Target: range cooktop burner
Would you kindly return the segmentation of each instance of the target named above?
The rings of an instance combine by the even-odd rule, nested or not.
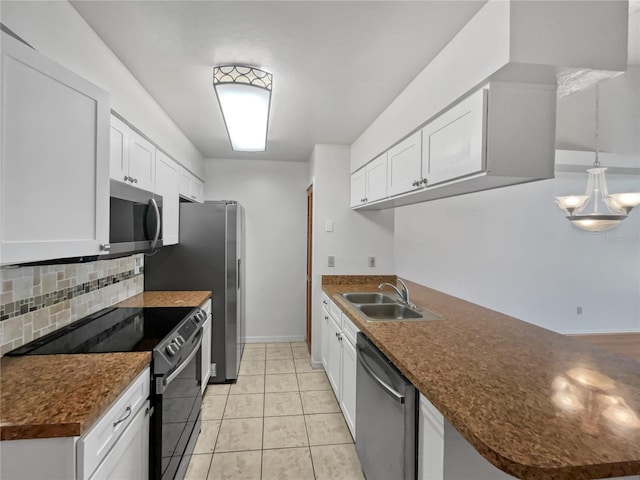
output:
[[[190,307],[156,307],[152,308],[107,308],[40,338],[8,353],[13,356],[24,355],[94,353],[117,352],[151,351],[186,317],[195,309]]]

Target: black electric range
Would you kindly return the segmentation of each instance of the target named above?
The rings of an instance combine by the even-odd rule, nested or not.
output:
[[[178,480],[183,478],[200,429],[201,390],[202,380],[201,357],[202,325],[207,315],[200,308],[183,307],[157,307],[145,308],[113,307],[99,311],[12,351],[7,354],[11,356],[63,354],[127,352],[152,351],[152,403],[154,410],[151,420],[150,457],[150,478],[164,480]]]

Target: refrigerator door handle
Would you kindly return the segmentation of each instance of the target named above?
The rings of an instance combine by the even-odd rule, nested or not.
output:
[[[241,284],[241,259],[238,259],[237,262],[237,268],[238,268],[237,272],[237,276],[238,282],[237,289],[240,290]]]

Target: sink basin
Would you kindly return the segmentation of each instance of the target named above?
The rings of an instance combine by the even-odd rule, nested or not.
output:
[[[364,314],[369,317],[368,321],[381,321],[404,320],[424,321],[427,320],[437,320],[442,318],[432,312],[418,307],[412,308],[396,303],[392,304],[378,304],[360,305],[356,307]]]
[[[344,298],[352,303],[357,304],[396,304],[397,300],[387,295],[381,293],[375,292],[359,292],[357,293],[347,293],[341,294]]]

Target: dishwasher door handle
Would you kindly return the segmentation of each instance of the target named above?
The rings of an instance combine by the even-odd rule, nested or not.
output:
[[[381,378],[375,374],[371,367],[367,364],[362,353],[363,349],[358,345],[359,351],[357,357],[359,362],[369,376],[388,394],[395,400],[402,404],[406,403],[405,402],[405,396],[401,394],[395,390],[385,382]]]

